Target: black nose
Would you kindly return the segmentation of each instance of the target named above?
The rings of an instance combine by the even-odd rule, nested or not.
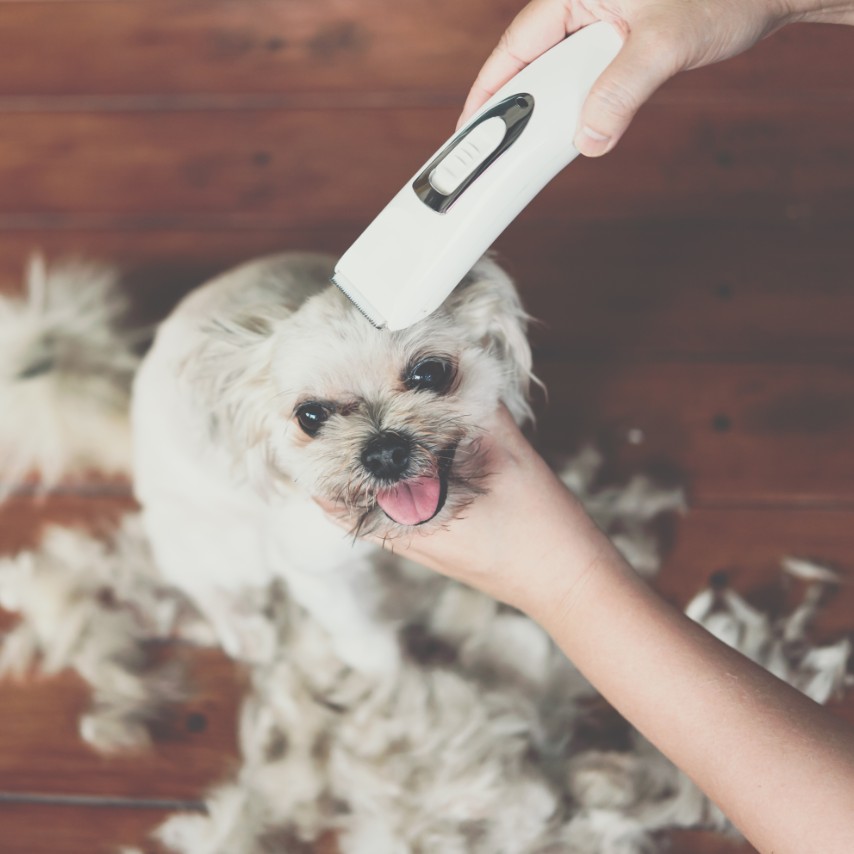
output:
[[[378,434],[367,443],[362,454],[362,462],[366,469],[375,476],[387,480],[396,480],[400,478],[406,469],[409,462],[411,446],[409,439],[395,432],[387,431]]]

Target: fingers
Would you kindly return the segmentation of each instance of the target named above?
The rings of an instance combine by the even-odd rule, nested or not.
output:
[[[481,69],[467,97],[457,128],[461,126],[505,83],[529,63],[562,40],[568,32],[566,12],[563,3],[552,0],[532,0],[514,19]],[[575,24],[575,28],[593,20],[592,15],[589,20],[585,19]]]
[[[533,0],[517,15],[480,71],[467,97],[457,128],[463,124],[506,82],[528,64],[576,30],[604,17],[628,34],[620,53],[595,84],[584,105],[575,140],[576,147],[586,156],[598,156],[611,150],[625,132],[640,106],[668,79],[683,67],[676,58],[677,53],[684,53],[684,47],[674,43],[674,34],[682,27],[674,27],[668,18],[659,22],[660,12],[634,23],[604,15],[597,4],[592,4],[590,9],[600,9],[596,14],[583,5],[553,0]]]
[[[614,147],[625,132],[638,110],[659,87],[678,71],[670,52],[664,49],[661,42],[654,43],[645,31],[628,35],[619,54],[594,84],[584,104],[574,144],[582,154],[593,157],[603,155]]]

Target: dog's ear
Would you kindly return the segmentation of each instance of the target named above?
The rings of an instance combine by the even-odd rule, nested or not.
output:
[[[490,256],[484,256],[466,276],[445,303],[445,308],[466,330],[470,341],[488,352],[502,364],[506,378],[502,392],[502,399],[517,422],[521,424],[533,419],[529,398],[531,381],[538,382],[532,372],[532,356],[527,336],[530,317],[524,310],[515,286],[506,272]]]
[[[188,355],[180,371],[188,392],[195,399],[197,407],[207,417],[207,428],[216,445],[226,449],[236,474],[247,478],[261,494],[272,492],[276,479],[286,479],[286,475],[276,469],[271,439],[282,426],[282,414],[276,406],[280,399],[274,380],[272,368],[278,334],[304,303],[327,288],[335,258],[310,253],[290,253],[257,259],[225,273],[218,281],[222,290],[215,308],[201,323],[197,344]]]
[[[201,341],[188,356],[181,369],[181,376],[200,411],[206,414],[208,432],[216,445],[226,448],[235,473],[246,478],[262,495],[272,491],[275,472],[271,464],[270,436],[280,418],[275,409],[277,395],[272,373],[274,332],[279,324],[285,323],[291,312],[284,307],[267,304],[254,310],[250,308],[226,318],[215,318],[205,324]]]

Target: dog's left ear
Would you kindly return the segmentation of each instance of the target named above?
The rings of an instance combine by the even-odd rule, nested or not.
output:
[[[524,310],[517,291],[508,274],[489,256],[484,256],[466,276],[445,303],[446,310],[467,329],[470,341],[488,352],[502,364],[506,378],[501,398],[517,422],[521,424],[534,419],[529,400],[531,381],[538,382],[532,372],[532,356],[527,336],[530,317]]]

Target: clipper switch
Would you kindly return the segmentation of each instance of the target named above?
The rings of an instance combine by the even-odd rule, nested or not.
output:
[[[501,117],[495,116],[478,125],[460,141],[431,172],[429,176],[430,185],[437,191],[446,196],[454,192],[467,177],[473,173],[484,160],[498,148],[505,136],[507,126]]]

